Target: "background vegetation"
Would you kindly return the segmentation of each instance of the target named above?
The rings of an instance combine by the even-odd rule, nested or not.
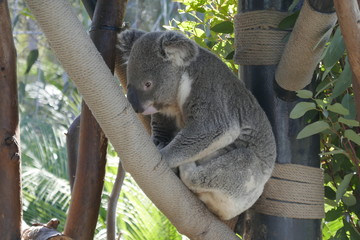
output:
[[[57,217],[61,222],[60,231],[65,221],[70,198],[70,193],[67,170],[65,143],[65,134],[70,123],[79,114],[81,99],[76,89],[54,56],[30,12],[22,0],[9,0],[14,28],[13,32],[18,53],[18,69],[19,97],[21,120],[21,133],[24,209],[24,218],[27,223],[46,222],[53,217]],[[321,146],[319,150],[325,175],[326,217],[323,221],[323,239],[360,239],[360,190],[359,175],[360,171],[359,150],[360,141],[359,124],[355,118],[354,92],[351,83],[352,76],[340,30],[336,25],[332,31],[332,36],[314,75],[316,90],[312,92],[303,90],[298,92],[298,96],[304,100],[295,106],[289,117],[312,119],[315,114],[321,115],[316,121],[312,122],[299,133],[298,138],[303,138],[317,133],[321,133]],[[139,0],[129,2],[127,20],[131,25],[148,31],[161,29],[164,24],[166,29],[176,29],[185,33],[200,45],[211,50],[221,58],[237,73],[237,67],[232,60],[234,49],[233,21],[237,4],[236,0],[218,0],[214,1],[196,0],[181,0],[174,2],[167,0]],[[130,176],[127,175],[118,207],[118,229],[122,235],[122,239],[183,239],[165,218],[142,193]],[[105,225],[107,201],[116,172],[118,158],[116,153],[109,147],[107,171],[102,204],[98,221],[95,239],[105,239]],[[91,23],[79,0],[71,0],[73,6],[85,28],[89,28]],[[292,28],[297,15],[296,11],[293,16],[284,20],[280,25],[281,28]]]

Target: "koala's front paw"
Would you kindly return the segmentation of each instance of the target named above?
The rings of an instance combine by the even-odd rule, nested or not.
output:
[[[160,151],[162,158],[169,166],[172,169],[174,169],[178,167],[176,163],[177,163],[176,159],[174,159],[174,154],[171,154],[171,153],[167,147],[163,148]]]
[[[183,181],[184,183],[188,181],[191,181],[191,177],[196,168],[196,164],[194,162],[190,162],[190,163],[183,164],[179,166],[180,177]]]
[[[156,144],[157,149],[160,150],[167,146],[168,143],[162,142],[158,142],[160,143]]]

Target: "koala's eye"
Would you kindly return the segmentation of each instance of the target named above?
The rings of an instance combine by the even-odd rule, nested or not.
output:
[[[152,83],[153,82],[149,81],[144,84],[145,88],[146,89],[150,88],[152,85]]]

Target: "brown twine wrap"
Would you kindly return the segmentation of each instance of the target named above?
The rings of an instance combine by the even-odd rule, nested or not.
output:
[[[323,175],[323,169],[306,166],[294,164],[276,164],[276,165],[271,178],[266,185],[262,195],[252,208],[257,212],[282,217],[304,219],[319,219],[324,217],[324,198]]]
[[[281,57],[285,44],[284,38],[288,32],[284,31],[278,29],[278,24],[290,13],[268,10],[262,10],[258,11],[254,11],[242,13],[238,13],[235,17],[234,21],[235,25],[235,53],[234,60],[236,64],[247,65],[273,65],[278,63]]]
[[[276,83],[284,89],[291,91],[296,91],[301,89],[310,83],[315,69],[321,58],[324,48],[324,47],[330,36],[332,28],[336,22],[337,18],[336,13],[321,13],[315,10],[309,5],[308,1],[305,1],[288,42],[287,43],[275,74]]]

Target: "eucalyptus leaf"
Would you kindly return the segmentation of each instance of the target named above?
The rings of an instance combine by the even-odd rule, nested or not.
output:
[[[358,145],[360,145],[360,137],[357,133],[350,129],[347,129],[346,131],[345,129],[344,136],[347,138]]]
[[[309,99],[313,97],[313,93],[311,91],[307,90],[298,90],[296,93],[298,97],[305,99]]]
[[[25,72],[25,74],[28,74],[30,71],[32,67],[38,58],[39,54],[39,53],[38,49],[34,49],[30,51],[28,56],[27,57],[27,66]]]
[[[347,126],[354,127],[359,127],[360,125],[358,121],[356,120],[346,119],[342,117],[341,116],[338,120],[338,121],[347,125]]]
[[[352,178],[354,175],[354,173],[350,173],[346,175],[345,175],[344,179],[341,182],[337,189],[336,194],[336,200],[337,202],[342,198],[346,191]]]
[[[323,121],[318,121],[313,123],[312,123],[308,125],[303,129],[301,130],[297,136],[297,139],[301,139],[307,137],[317,134],[331,127],[329,125],[327,122]]]
[[[343,70],[338,78],[335,83],[335,87],[333,89],[332,93],[331,98],[334,99],[344,93],[345,90],[351,86],[352,80],[352,72],[348,60],[346,59],[344,70]]]
[[[234,27],[232,22],[228,21],[223,21],[225,22],[221,22],[211,27],[210,30],[211,30],[218,33],[233,33],[234,31]]]
[[[316,106],[314,102],[298,102],[290,113],[290,118],[295,119],[302,117],[307,111],[311,110],[316,109]]]
[[[347,115],[349,114],[349,110],[347,109],[339,103],[334,103],[336,104],[329,105],[327,108],[327,110],[343,115]]]
[[[325,220],[328,221],[333,221],[337,219],[342,216],[343,211],[342,210],[341,208],[336,208],[338,209],[331,209],[330,211],[326,212],[326,215]]]
[[[350,119],[354,120],[356,117],[356,112],[355,105],[354,96],[351,95],[347,93],[347,95],[346,93],[342,99],[341,104],[348,109],[349,109],[350,113],[349,114],[344,116],[344,118],[349,119]]]
[[[356,200],[355,196],[351,195],[347,196],[344,195],[342,198],[342,202],[343,201],[345,205],[349,206],[353,206],[356,205]]]
[[[335,200],[336,198],[336,193],[331,187],[327,186],[325,186],[325,197],[331,200]]]
[[[325,55],[323,60],[325,68],[332,68],[333,65],[338,61],[340,57],[342,57],[345,50],[345,46],[343,40],[343,39],[340,28],[337,28],[337,29],[328,47],[327,48],[326,55]]]
[[[300,10],[296,11],[292,14],[284,18],[278,25],[279,29],[284,30],[289,30],[293,28],[298,17]]]

